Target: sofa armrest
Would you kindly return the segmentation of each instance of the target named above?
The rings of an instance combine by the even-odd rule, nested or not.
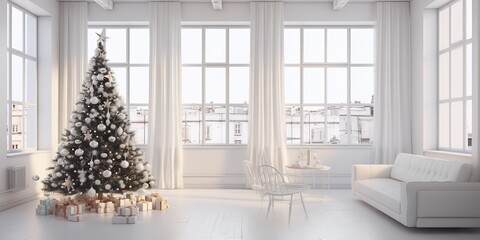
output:
[[[371,164],[364,164],[360,165],[353,165],[352,172],[352,183],[357,180],[367,179],[378,178],[390,178],[391,170],[393,166],[393,165]]]
[[[480,217],[480,208],[477,206],[480,201],[480,182],[409,182],[402,185],[402,202],[401,211],[406,211],[407,222],[407,226],[416,226],[416,222],[417,218],[458,218],[471,217],[476,218]]]

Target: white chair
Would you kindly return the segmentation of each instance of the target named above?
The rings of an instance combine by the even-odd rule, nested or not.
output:
[[[260,182],[264,189],[264,194],[269,196],[269,202],[266,219],[268,219],[270,208],[274,211],[274,207],[275,197],[280,196],[282,197],[290,195],[289,218],[289,222],[290,222],[292,206],[293,199],[293,195],[298,194],[300,195],[301,202],[305,213],[306,219],[308,216],[303,199],[302,193],[305,189],[300,187],[297,185],[293,187],[286,184],[285,180],[282,174],[275,168],[271,166],[267,165],[261,165],[258,169],[259,178]]]

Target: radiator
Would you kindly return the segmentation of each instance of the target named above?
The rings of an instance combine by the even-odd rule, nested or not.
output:
[[[9,190],[15,191],[22,190],[26,188],[26,167],[24,166],[14,166],[16,167],[12,167],[8,168],[9,183]]]

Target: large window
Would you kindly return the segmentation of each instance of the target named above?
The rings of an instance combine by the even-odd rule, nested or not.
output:
[[[8,2],[7,7],[7,23],[8,27],[7,32],[7,85],[7,150],[11,152],[15,151],[36,149],[37,145],[37,17],[21,8]]]
[[[88,32],[88,56],[92,56],[97,45],[98,34],[105,28],[108,39],[105,45],[107,53],[108,65],[113,71],[120,89],[118,89],[125,102],[132,128],[136,131],[135,135],[135,139],[138,144],[147,144],[148,136],[149,73],[149,30],[147,26],[108,26],[104,27],[100,26],[90,26]]]
[[[472,145],[472,0],[457,0],[449,3],[438,10],[438,145],[439,149],[454,151],[470,152]]]
[[[286,27],[284,32],[285,90],[286,116],[286,135],[288,144],[371,144],[373,117],[374,71],[374,32],[373,27],[312,27]]]
[[[207,27],[183,26],[182,31],[182,96],[183,108],[182,135],[184,144],[246,144],[248,139],[248,117],[250,42],[250,30],[246,27]]]

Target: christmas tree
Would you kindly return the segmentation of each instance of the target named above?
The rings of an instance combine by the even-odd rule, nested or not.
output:
[[[93,196],[97,193],[122,193],[126,191],[133,191],[150,188],[154,185],[154,180],[150,173],[151,166],[141,158],[143,153],[134,145],[134,132],[130,128],[130,123],[127,117],[125,107],[121,98],[115,78],[107,65],[106,52],[104,48],[104,44],[107,38],[104,29],[99,37],[95,54],[90,61],[90,65],[70,121],[70,129],[66,129],[58,148],[54,161],[54,166],[47,169],[52,171],[43,182],[45,191],[59,192],[65,195],[84,193]]]

